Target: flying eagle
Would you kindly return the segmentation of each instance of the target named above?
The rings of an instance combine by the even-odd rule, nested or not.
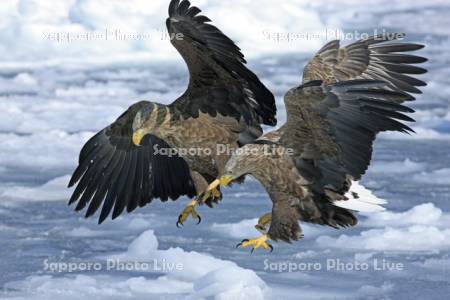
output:
[[[413,122],[406,114],[414,111],[402,103],[415,100],[411,93],[422,93],[418,88],[427,84],[409,75],[426,73],[426,70],[414,65],[428,61],[424,58],[407,53],[421,49],[422,45],[398,42],[403,35],[374,36],[341,48],[338,40],[325,45],[304,69],[303,83],[287,92],[284,99],[287,112],[287,121],[282,127],[263,136],[253,143],[247,145],[235,152],[226,165],[225,174],[211,184],[210,188],[227,185],[243,176],[251,175],[262,184],[272,200],[272,212],[260,218],[256,226],[263,234],[260,238],[242,241],[238,246],[255,248],[273,249],[268,240],[290,242],[303,238],[299,221],[331,226],[335,228],[357,225],[357,219],[352,212],[352,203],[365,202],[350,190],[352,182],[360,180],[367,170],[371,160],[374,142],[378,133],[386,131],[413,132],[403,121]]]
[[[187,90],[170,105],[144,101],[134,104],[113,123],[98,133],[87,142],[80,153],[79,164],[72,177],[69,186],[77,185],[68,204],[77,202],[76,211],[82,210],[87,206],[86,217],[90,217],[102,206],[99,220],[101,224],[111,213],[114,220],[126,210],[130,212],[149,203],[156,198],[166,201],[170,199],[175,200],[183,195],[194,197],[206,189],[209,183],[223,174],[225,165],[232,153],[217,153],[217,144],[227,145],[231,151],[253,141],[262,135],[261,125],[276,125],[276,108],[274,96],[246,66],[246,62],[239,48],[217,28],[210,24],[211,20],[200,14],[201,10],[186,0],[171,0],[169,8],[169,17],[166,22],[173,46],[178,50],[188,67],[190,78]],[[180,216],[179,223],[183,223],[189,215],[200,218],[193,208],[198,203],[194,199]],[[221,197],[220,191],[216,190],[209,199],[211,203]],[[201,153],[183,152],[178,149],[202,149]],[[174,155],[167,155],[167,149],[176,150]]]

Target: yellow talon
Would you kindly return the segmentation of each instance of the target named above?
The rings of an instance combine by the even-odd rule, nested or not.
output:
[[[219,199],[221,196],[221,195],[220,191],[216,188],[217,189],[213,189],[211,192],[211,196],[215,201],[215,199]]]
[[[203,196],[202,198],[202,202],[205,203],[208,199],[212,198],[213,201],[220,198],[221,196],[221,194],[217,187],[210,190],[206,191]]]
[[[177,227],[183,226],[184,223],[191,214],[193,219],[198,219],[198,223],[196,224],[200,224],[201,220],[201,219],[200,215],[196,212],[195,207],[198,203],[198,201],[199,200],[195,199],[186,206],[186,207],[180,215],[176,224]]]
[[[251,254],[252,253],[253,253],[255,249],[261,248],[262,247],[267,250],[270,249],[270,252],[274,251],[273,250],[273,246],[266,242],[270,239],[269,238],[267,234],[265,234],[258,238],[252,239],[250,240],[246,239],[244,240],[235,247],[239,248],[237,247],[242,247],[244,248],[252,246]]]

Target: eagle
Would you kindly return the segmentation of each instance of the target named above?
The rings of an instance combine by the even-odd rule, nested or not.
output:
[[[204,197],[210,196],[210,190],[219,186],[226,186],[244,176],[252,175],[265,188],[272,202],[272,211],[261,217],[255,227],[263,233],[260,237],[244,240],[237,245],[254,250],[260,248],[274,250],[269,241],[280,241],[289,243],[300,240],[303,236],[299,221],[340,228],[357,225],[357,220],[351,208],[351,202],[364,202],[357,194],[351,191],[352,183],[360,180],[367,170],[371,162],[374,142],[379,132],[392,131],[407,133],[414,131],[404,123],[415,121],[407,115],[414,112],[406,103],[415,100],[412,94],[422,94],[420,87],[427,85],[412,75],[425,74],[427,70],[416,65],[427,61],[428,59],[409,53],[423,48],[423,45],[399,41],[405,34],[371,36],[341,48],[339,41],[331,41],[319,51],[304,69],[303,82],[286,93],[284,99],[288,119],[283,126],[236,150],[225,166],[225,173],[211,184]]]
[[[200,14],[201,10],[186,0],[171,0],[169,7],[169,16],[166,22],[173,46],[178,50],[187,65],[190,77],[187,89],[179,98],[169,105],[146,101],[142,101],[132,105],[113,123],[94,135],[83,147],[79,156],[79,163],[69,183],[69,188],[76,185],[68,205],[76,203],[76,212],[87,208],[86,217],[93,216],[101,206],[99,223],[103,222],[111,213],[114,220],[125,211],[130,212],[159,198],[164,202],[177,199],[182,196],[194,197],[206,190],[209,184],[224,173],[225,165],[234,150],[259,138],[263,134],[262,125],[276,126],[276,108],[274,96],[246,65],[246,61],[239,47],[216,27],[212,25],[209,18]],[[195,199],[186,208],[180,216],[177,225],[182,224],[190,216],[201,220],[194,207],[200,202]],[[212,190],[207,204],[211,205],[222,197],[219,190]],[[218,144],[226,145],[229,151],[216,152]],[[182,149],[202,149],[196,154]]]

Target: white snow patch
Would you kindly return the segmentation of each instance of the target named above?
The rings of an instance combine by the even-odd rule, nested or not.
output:
[[[369,219],[362,223],[366,226],[383,227],[367,230],[362,232],[358,235],[350,236],[344,234],[338,237],[322,236],[315,240],[320,246],[325,247],[348,249],[359,249],[383,251],[408,251],[412,252],[425,251],[446,250],[450,249],[450,229],[448,229],[450,224],[448,216],[443,215],[442,211],[431,204],[422,204],[406,212],[401,213],[387,212],[383,212],[369,216]]]
[[[439,271],[447,272],[450,268],[450,258],[431,258],[421,262],[416,262],[415,264],[424,268],[432,270]]]
[[[385,282],[380,286],[365,285],[360,288],[359,287],[358,294],[361,295],[368,297],[372,297],[376,296],[378,297],[381,295],[391,291],[394,289],[394,284],[393,284],[389,282]]]
[[[368,252],[366,253],[355,253],[354,258],[355,261],[361,262],[365,262],[370,260],[376,253],[374,252]]]
[[[152,223],[150,220],[155,221],[156,217],[152,215],[143,215],[136,211],[129,215],[128,214],[120,216],[116,220],[107,219],[101,228],[104,229],[110,230],[113,232],[141,232],[147,230],[151,227]],[[86,219],[80,218],[84,221]]]
[[[362,226],[373,227],[379,227],[390,226],[401,227],[415,225],[439,225],[445,222],[442,219],[443,214],[442,210],[437,207],[432,203],[427,203],[416,206],[405,212],[395,213],[397,212],[386,211],[373,214],[367,214],[367,219],[362,222]]]
[[[50,201],[65,200],[67,201],[70,197],[72,190],[67,188],[67,185],[70,179],[70,176],[62,176],[54,179],[48,182],[43,185],[35,187],[15,186],[8,188],[1,193],[0,192],[0,197],[10,199],[30,201]]]
[[[23,281],[18,282],[8,283],[7,287],[15,290],[13,299],[33,299],[37,300],[60,299],[76,300],[88,298],[92,300],[109,299],[139,299],[148,298],[157,295],[166,295],[165,299],[177,299],[174,295],[187,293],[192,290],[192,284],[188,284],[171,280],[161,277],[155,280],[138,277],[127,278],[123,277],[115,277],[108,275],[89,276],[87,275],[73,275],[62,277],[47,276],[32,276]]]
[[[305,251],[299,252],[293,255],[292,257],[295,259],[303,260],[304,259],[313,258],[319,255],[319,253],[315,251],[309,250]]]
[[[161,270],[156,273],[158,277],[147,278],[142,276],[125,278],[120,276],[106,275],[68,275],[63,277],[43,276],[32,276],[23,281],[8,283],[7,288],[14,289],[14,299],[58,299],[62,297],[69,300],[82,298],[97,299],[114,299],[118,298],[135,299],[143,299],[164,297],[164,299],[203,299],[210,298],[219,300],[236,299],[264,299],[271,293],[264,282],[258,277],[254,271],[244,269],[232,262],[218,259],[206,254],[194,252],[187,252],[179,248],[172,248],[165,250],[158,250],[158,240],[151,229],[143,233],[129,245],[128,252],[111,256],[107,258],[131,262],[152,262],[156,259],[159,263],[178,264],[182,266],[181,270]]]
[[[248,220],[243,220],[237,223],[227,223],[221,224],[215,223],[211,226],[211,230],[212,230],[222,235],[227,236],[232,238],[241,239],[252,237],[259,234],[257,230],[253,227],[258,223],[258,219],[246,219]]]
[[[38,84],[37,79],[28,73],[18,73],[15,77],[11,78],[6,78],[0,77],[0,93],[4,94],[17,93],[32,93],[36,92],[38,88]]]
[[[158,242],[152,230],[147,230],[131,243],[126,253],[112,257],[127,261],[128,260],[151,261],[155,259],[169,263],[183,265],[182,270],[168,273],[166,275],[168,279],[190,282],[194,284],[194,293],[191,299],[196,299],[200,297],[215,297],[215,299],[233,299],[232,296],[241,293],[243,299],[263,299],[263,296],[267,289],[264,282],[252,271],[241,268],[232,262],[218,259],[208,255],[195,252],[187,252],[179,248],[171,248],[167,250],[158,250]]]
[[[0,163],[6,170],[1,174],[7,176],[13,173],[24,172],[26,176],[32,173],[39,173],[42,178],[50,177],[49,180],[55,178],[55,174],[64,170],[71,171],[76,165],[79,152],[82,146],[87,139],[92,136],[92,133],[85,133],[69,134],[65,132],[56,130],[45,132],[41,132],[31,135],[19,135],[11,133],[5,134],[0,134],[0,138],[2,142],[0,146],[0,151],[2,154],[0,157]]]
[[[83,226],[81,227],[74,228],[67,233],[68,236],[77,237],[93,237],[102,235],[105,232],[101,231],[96,231]]]
[[[134,230],[141,230],[147,228],[149,228],[151,224],[149,221],[141,217],[139,218],[132,218],[126,226],[127,229]]]
[[[18,84],[21,84],[25,86],[36,86],[38,83],[37,79],[30,74],[28,73],[21,73],[14,77],[13,81]]]
[[[446,169],[433,170],[435,171],[428,172],[424,172],[417,174],[412,177],[412,180],[418,183],[420,183],[432,185],[450,185],[450,168],[444,168]]]
[[[25,62],[67,60],[84,60],[89,58],[106,59],[122,59],[126,57],[141,57],[147,60],[155,59],[170,59],[177,58],[181,61],[164,33],[166,30],[165,21],[167,17],[168,0],[136,0],[130,5],[122,1],[100,0],[85,0],[81,1],[65,0],[54,2],[50,0],[8,0],[9,8],[0,11],[0,27],[3,31],[0,55],[4,60]],[[200,7],[206,15],[212,19],[213,23],[239,44],[248,57],[268,53],[293,52],[318,50],[325,41],[326,27],[317,11],[311,8],[309,1],[303,0],[293,3],[289,1],[281,1],[274,10],[271,0],[262,0],[257,3],[262,9],[255,10],[253,1],[230,0],[226,2],[198,0],[191,3]],[[296,37],[305,34],[321,34],[310,38]],[[134,37],[118,38],[116,33],[132,35]],[[233,16],[233,22],[224,16]]]
[[[373,164],[370,168],[370,173],[383,174],[403,174],[419,172],[425,169],[425,163],[418,163],[411,160],[408,158],[403,161],[378,161]]]
[[[434,226],[428,226],[417,225],[404,228],[396,228],[388,227],[381,229],[374,229],[363,231],[359,236],[352,236],[342,235],[337,238],[326,236],[319,237],[316,241],[320,246],[327,247],[331,247],[343,249],[359,249],[383,251],[405,251],[412,252],[423,251],[446,250],[450,249],[450,229],[440,229]]]

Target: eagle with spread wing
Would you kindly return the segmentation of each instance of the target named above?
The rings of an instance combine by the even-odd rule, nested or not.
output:
[[[352,204],[360,203],[376,207],[377,203],[367,203],[351,190],[353,182],[360,180],[367,170],[371,161],[374,142],[378,133],[386,131],[413,132],[404,122],[415,121],[406,114],[414,111],[404,103],[415,100],[411,94],[422,92],[418,89],[426,84],[410,75],[427,73],[425,69],[415,65],[425,62],[425,58],[413,55],[408,52],[422,49],[422,45],[396,41],[404,35],[385,35],[367,38],[341,48],[338,41],[333,41],[324,46],[305,68],[302,84],[288,91],[285,96],[285,104],[287,112],[287,121],[282,127],[261,137],[254,142],[246,145],[234,153],[226,165],[224,175],[211,184],[210,189],[227,185],[243,176],[251,175],[263,185],[272,200],[272,211],[260,218],[256,227],[264,234],[258,238],[243,241],[237,246],[269,249],[273,250],[268,240],[290,242],[299,240],[303,237],[299,221],[331,226],[335,228],[357,225],[357,219],[353,213]],[[211,194],[207,190],[205,197]]]
[[[235,43],[210,23],[210,19],[200,14],[201,10],[186,0],[171,0],[169,8],[169,17],[166,23],[168,31],[173,38],[171,42],[181,55],[188,66],[190,78],[187,90],[170,105],[144,101],[134,104],[113,123],[98,133],[87,142],[81,151],[78,165],[68,186],[76,186],[69,203],[76,203],[77,212],[87,207],[86,217],[90,217],[101,207],[99,223],[103,222],[112,212],[112,219],[116,218],[125,211],[130,212],[149,203],[156,198],[166,201],[170,199],[175,200],[183,195],[194,197],[206,189],[209,183],[223,174],[225,165],[234,149],[254,141],[263,134],[261,125],[276,125],[276,108],[274,96],[248,68],[243,55]],[[194,208],[198,201],[194,200],[186,208],[180,216],[178,224],[182,224],[190,215],[201,220]],[[221,198],[220,190],[214,190],[208,199],[207,205]],[[227,145],[231,151],[220,153],[216,150],[218,144]],[[199,153],[166,150],[203,149]]]

